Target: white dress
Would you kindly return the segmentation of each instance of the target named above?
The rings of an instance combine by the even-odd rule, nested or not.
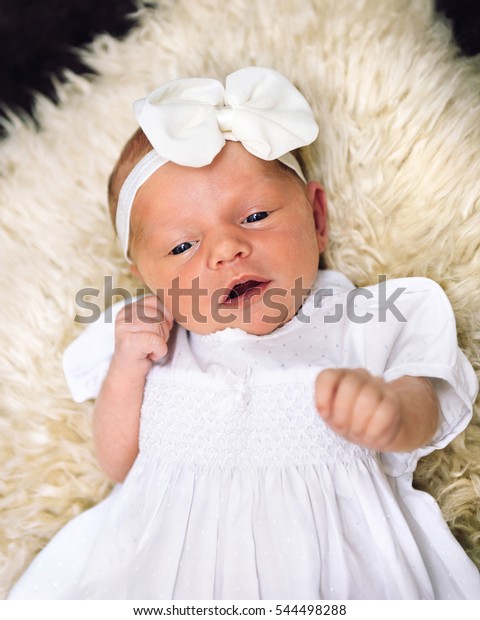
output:
[[[314,290],[295,319],[268,335],[259,337],[232,328],[202,337],[176,327],[167,358],[153,367],[147,379],[140,427],[140,452],[124,483],[115,487],[110,496],[66,525],[37,557],[13,589],[9,598],[87,599],[385,599],[480,598],[480,574],[448,529],[437,505],[429,495],[412,488],[412,473],[419,457],[446,445],[467,426],[478,386],[474,372],[457,345],[454,315],[441,287],[426,278],[399,279],[364,289],[353,299],[353,285],[338,272],[320,271]],[[337,437],[320,419],[314,405],[314,378],[322,368],[361,366],[390,381],[405,374],[432,377],[441,403],[441,422],[431,445],[409,453],[378,454]],[[113,349],[113,323],[99,322],[89,327],[66,351],[64,367],[76,401],[97,395]]]

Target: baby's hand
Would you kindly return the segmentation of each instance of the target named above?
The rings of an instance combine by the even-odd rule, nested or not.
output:
[[[321,416],[334,431],[348,440],[374,450],[385,451],[393,445],[402,428],[403,418],[403,404],[400,392],[379,377],[372,376],[369,372],[363,369],[328,369],[319,373],[316,380],[316,405]]]
[[[135,303],[127,305],[117,314],[115,328],[115,350],[112,362],[117,366],[127,368],[130,373],[137,373],[141,376],[145,376],[154,362],[163,357],[167,352],[167,343],[173,323],[171,315],[156,296],[152,295],[143,298]]]

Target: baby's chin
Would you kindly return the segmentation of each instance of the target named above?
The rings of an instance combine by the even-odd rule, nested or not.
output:
[[[207,312],[203,308],[203,313],[188,312],[184,307],[184,316],[174,312],[176,322],[190,332],[200,335],[208,335],[228,329],[238,329],[248,334],[262,336],[270,334],[289,322],[295,315],[300,305],[299,300],[293,297],[285,299],[269,298],[265,302],[265,296],[254,296],[250,298],[233,298],[231,303],[225,302],[222,307],[216,306],[212,312]]]
[[[265,316],[260,319],[247,321],[241,320],[235,320],[222,322],[206,323],[192,323],[188,321],[184,322],[178,321],[176,322],[188,331],[198,335],[208,335],[230,329],[238,329],[248,334],[256,336],[262,336],[270,334],[284,325],[295,315],[293,311],[291,316],[279,317]]]

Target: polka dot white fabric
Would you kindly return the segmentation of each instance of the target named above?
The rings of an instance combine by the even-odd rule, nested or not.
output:
[[[473,370],[457,346],[454,315],[441,288],[425,278],[397,279],[353,293],[354,286],[341,274],[324,270],[298,316],[269,335],[259,337],[231,328],[202,337],[176,328],[168,356],[149,373],[141,416],[140,453],[123,485],[118,485],[106,500],[67,524],[40,554],[11,592],[10,598],[129,599],[385,599],[480,598],[479,573],[449,531],[433,498],[412,488],[411,480],[418,458],[445,445],[467,425],[478,386]],[[405,374],[432,377],[441,403],[441,420],[432,444],[411,453],[379,454],[345,441],[330,431],[314,410],[314,377],[324,367],[361,367],[391,380]],[[76,400],[96,397],[113,350],[113,322],[92,325],[65,353],[65,370]]]

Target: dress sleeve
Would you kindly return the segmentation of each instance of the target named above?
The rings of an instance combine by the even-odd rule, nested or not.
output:
[[[472,416],[473,404],[478,392],[478,382],[474,370],[458,346],[455,317],[447,297],[439,285],[426,278],[404,278],[383,282],[376,286],[367,288],[372,293],[368,300],[368,309],[372,318],[364,324],[365,367],[374,374],[382,376],[387,382],[403,376],[422,376],[431,380],[437,395],[440,407],[440,417],[438,429],[429,444],[410,452],[380,454],[387,475],[398,476],[414,471],[419,459],[436,449],[442,448],[466,428]]]
[[[98,319],[87,327],[66,349],[63,356],[63,368],[66,380],[74,401],[79,403],[97,397],[108,370],[114,350],[115,340],[115,317],[125,304],[124,300],[112,305],[109,309],[102,313]]]

